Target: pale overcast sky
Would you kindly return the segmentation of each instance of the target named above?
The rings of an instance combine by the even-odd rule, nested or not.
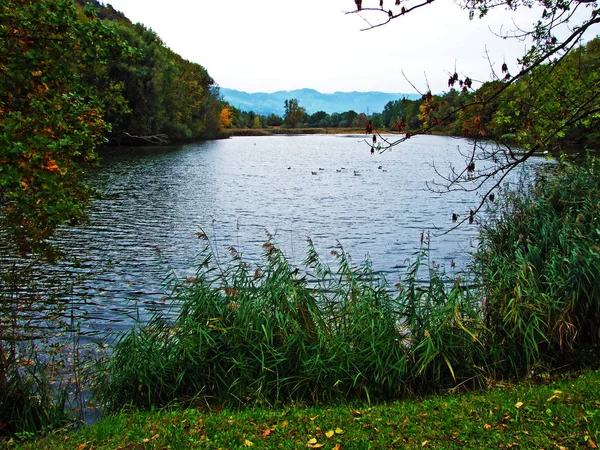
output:
[[[355,9],[353,0],[114,0],[104,0],[132,20],[154,30],[171,49],[187,59],[203,65],[219,86],[251,92],[270,92],[303,88],[312,88],[325,93],[340,91],[374,91],[411,93],[415,91],[402,75],[402,70],[419,90],[426,91],[425,73],[434,94],[447,90],[448,73],[456,67],[459,74],[483,81],[491,79],[486,49],[498,72],[504,60],[516,72],[516,58],[524,53],[526,43],[497,38],[492,32],[515,29],[515,23],[529,29],[537,16],[527,9],[519,9],[517,17],[506,11],[493,11],[483,20],[469,20],[468,13],[450,0],[440,0],[378,29],[360,32],[366,25],[365,19],[375,22],[376,17],[363,12],[361,16],[343,13]],[[363,6],[378,6],[378,0],[363,0]]]

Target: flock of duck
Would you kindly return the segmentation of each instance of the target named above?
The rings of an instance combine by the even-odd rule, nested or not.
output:
[[[325,169],[324,168],[320,168],[316,171],[311,171],[312,176],[313,175],[318,175],[318,171],[321,171],[325,171]],[[346,167],[341,167],[340,169],[336,169],[336,172],[340,173],[346,171]],[[353,174],[355,176],[359,176],[361,175],[359,171],[354,169]],[[382,168],[384,167],[380,165],[378,169],[383,171],[381,172],[387,172],[387,170]],[[288,170],[292,169],[288,166]]]

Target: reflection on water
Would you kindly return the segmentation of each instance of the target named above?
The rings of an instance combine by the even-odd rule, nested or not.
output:
[[[339,242],[357,263],[370,256],[375,271],[383,274],[394,284],[403,273],[409,259],[419,249],[422,232],[450,229],[452,213],[466,214],[478,198],[472,193],[435,194],[426,189],[425,182],[436,178],[430,163],[443,170],[450,165],[465,165],[456,147],[469,144],[465,140],[440,137],[417,137],[390,152],[372,156],[361,136],[306,136],[241,137],[227,140],[164,148],[140,149],[113,149],[103,152],[102,165],[91,174],[90,181],[102,194],[89,211],[90,221],[86,226],[61,230],[56,241],[77,263],[62,263],[50,271],[86,275],[70,300],[87,312],[86,331],[127,328],[141,304],[141,312],[164,307],[165,281],[169,276],[186,277],[195,272],[195,258],[205,243],[196,237],[200,227],[210,235],[220,252],[231,244],[250,260],[258,257],[269,232],[293,262],[301,263],[305,255],[306,237],[310,236],[323,259],[330,260],[329,251]],[[453,260],[460,269],[466,267],[476,230],[475,225],[465,225],[450,233],[431,238],[431,258],[449,270]]]

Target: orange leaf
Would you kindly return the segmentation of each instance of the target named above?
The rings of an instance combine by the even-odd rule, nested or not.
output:
[[[358,417],[356,416],[361,416],[362,414],[362,413],[354,409],[351,410],[352,415]]]
[[[266,429],[262,431],[261,435],[263,439],[267,437],[276,429],[273,428],[269,428],[271,429]]]
[[[334,446],[333,450],[341,450],[340,444],[338,443]]]

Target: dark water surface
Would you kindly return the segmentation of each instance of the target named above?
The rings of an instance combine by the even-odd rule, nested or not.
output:
[[[456,149],[459,145],[468,146],[467,140],[442,137],[416,137],[390,152],[372,156],[362,136],[309,135],[305,136],[241,137],[169,148],[122,148],[103,151],[101,167],[92,173],[90,181],[102,194],[89,211],[90,220],[87,226],[62,230],[57,239],[60,246],[77,259],[78,267],[65,263],[53,270],[87,274],[82,284],[75,288],[74,301],[87,311],[88,319],[85,325],[90,331],[127,328],[132,322],[126,315],[136,315],[136,304],[143,312],[163,305],[166,289],[161,281],[171,272],[183,278],[194,274],[196,257],[205,243],[196,237],[200,227],[205,230],[223,256],[227,246],[235,246],[247,260],[257,259],[269,232],[293,262],[300,264],[305,256],[306,238],[310,236],[322,257],[330,262],[329,251],[340,242],[356,264],[369,255],[375,271],[384,274],[393,285],[403,275],[409,258],[420,248],[421,232],[439,232],[451,228],[451,213],[466,214],[479,199],[474,193],[433,194],[424,183],[435,178],[432,161],[446,173],[450,163],[462,168],[465,162]],[[449,271],[453,260],[459,268],[466,268],[477,226],[467,224],[454,231],[431,239],[431,258]]]

